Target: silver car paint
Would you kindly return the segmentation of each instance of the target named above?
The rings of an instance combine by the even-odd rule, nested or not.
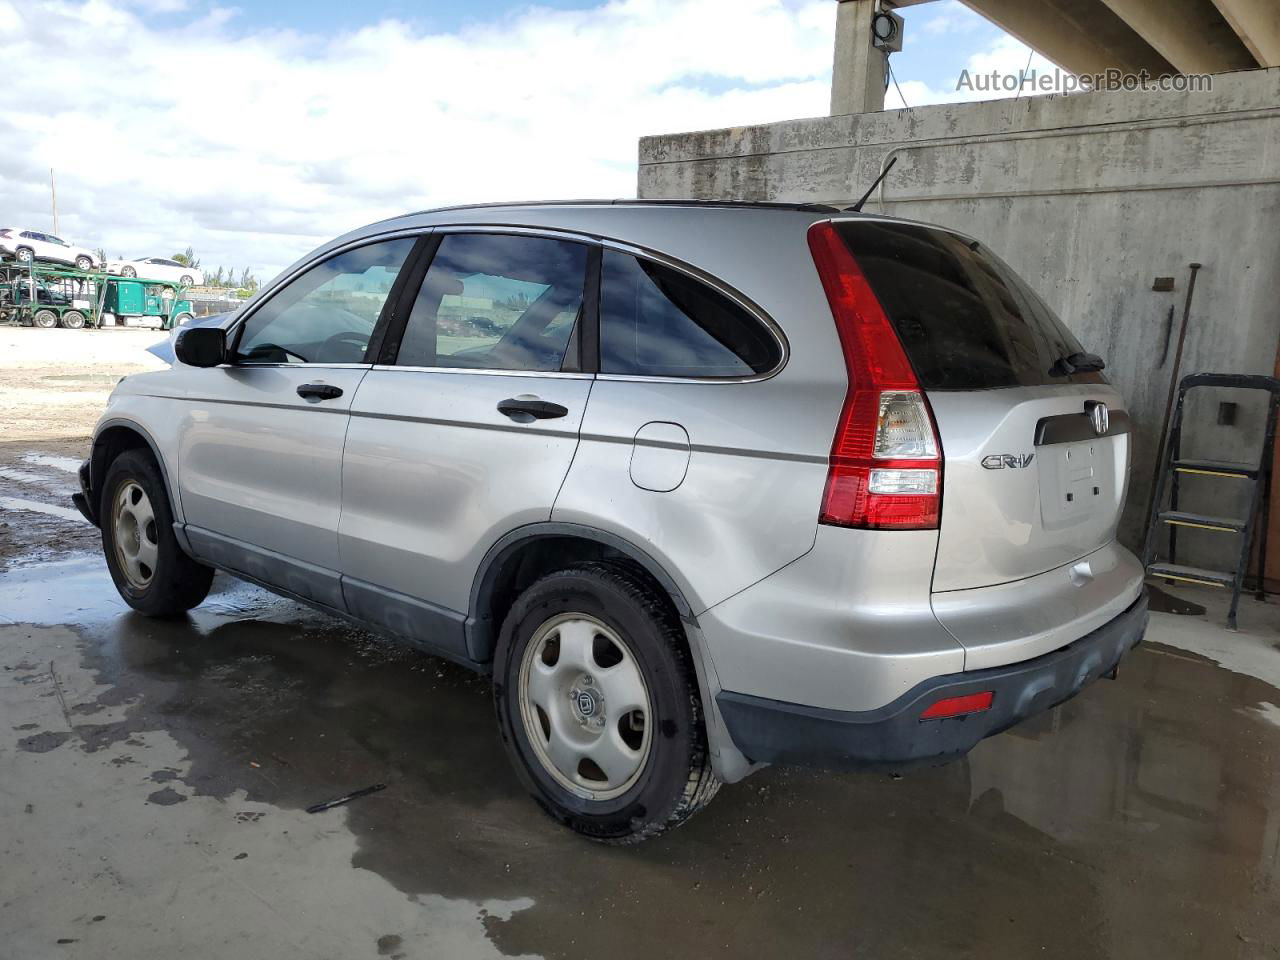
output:
[[[942,521],[933,585],[935,591],[963,590],[1023,579],[1071,563],[1113,540],[1125,495],[1130,438],[1127,433],[1091,439],[1077,444],[1034,445],[1037,421],[1048,416],[1082,413],[1085,400],[1101,400],[1117,411],[1124,405],[1118,392],[1106,385],[1064,385],[961,392],[932,391],[928,394],[945,452]],[[1024,468],[985,470],[982,461],[991,454],[1033,455]],[[1066,501],[1067,485],[1076,492],[1071,501]]]
[[[342,469],[342,517],[339,529],[342,573],[457,611],[466,611],[475,574],[486,551],[501,535],[523,525],[547,520],[578,445],[578,433],[592,385],[590,375],[504,375],[457,370],[375,367],[361,384],[354,401]],[[500,400],[527,394],[565,406],[570,413],[564,418],[519,423],[496,411]]]
[[[349,407],[368,368],[299,364],[291,365],[224,367],[187,371],[187,395],[173,412],[179,423],[178,482],[186,523],[329,570],[339,570],[338,521],[342,506],[342,454],[347,431]],[[305,400],[295,392],[304,383],[329,383],[344,390],[335,400]]]
[[[377,223],[327,244],[285,271],[248,309],[312,263],[361,239],[451,225],[565,232],[665,255],[728,283],[781,325],[790,357],[777,376],[751,383],[716,383],[595,377],[582,419],[581,439],[550,516],[616,532],[658,560],[692,606],[695,620],[686,624],[705,701],[722,689],[849,711],[874,709],[930,676],[1025,659],[1050,644],[1067,644],[1141,588],[1141,573],[1131,555],[1113,543],[1033,544],[1026,515],[1001,516],[998,488],[962,490],[959,469],[993,441],[992,429],[1019,400],[1014,391],[932,396],[947,460],[941,537],[965,525],[961,509],[983,515],[997,534],[1032,545],[1034,574],[987,586],[1017,567],[991,543],[979,559],[986,571],[966,581],[945,551],[941,594],[933,591],[939,531],[860,532],[816,524],[830,443],[847,385],[840,345],[804,239],[809,226],[826,215],[801,211],[637,205],[508,205],[437,211]],[[543,509],[523,501],[504,513],[483,490],[463,493],[459,485],[499,483],[509,463],[501,454],[453,437],[457,474],[449,477],[431,453],[440,436],[425,421],[480,416],[478,405],[439,419],[431,411],[389,412],[411,395],[437,397],[436,389],[394,386],[458,376],[381,370],[361,416],[349,466],[342,468],[353,499],[344,498],[340,564],[349,556],[368,581],[462,611],[474,565],[496,538]],[[176,481],[175,516],[191,523],[179,498],[189,496],[205,522],[232,524],[254,543],[263,539],[226,499],[235,487],[263,508],[276,496],[256,461],[261,444],[228,451],[249,421],[227,430],[172,411],[172,402],[212,410],[209,385],[196,386],[201,373],[231,379],[226,371],[178,368],[129,378],[113,398],[110,416],[132,418],[152,431]],[[276,504],[286,520],[266,534],[286,558],[324,551],[327,540],[302,514],[333,516],[328,485],[291,504]],[[651,423],[677,424],[689,437],[685,475],[668,490],[659,489],[675,474],[668,458],[660,483],[639,483],[632,467],[647,448],[669,451],[681,445],[670,434],[649,443],[642,431]],[[745,763],[724,735],[712,708],[707,719],[718,772],[731,781],[745,773]],[[460,517],[426,512],[412,490],[443,479]],[[1042,398],[1056,410],[1097,395],[1119,403],[1109,388],[1065,389]],[[544,492],[564,458],[561,450],[537,479]],[[1094,536],[1110,539],[1115,523],[1106,517]],[[1125,475],[1127,448],[1114,457],[1118,477]],[[1048,570],[1054,552],[1074,560]],[[298,421],[308,431],[325,416]],[[300,383],[316,369],[296,367]],[[225,462],[211,462],[220,444]],[[1088,577],[1078,568],[1088,553]]]

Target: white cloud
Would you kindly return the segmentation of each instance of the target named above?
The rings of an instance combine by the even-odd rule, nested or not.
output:
[[[1018,89],[991,89],[990,84],[985,84],[986,89],[979,89],[978,76],[989,77],[993,71],[1002,76],[1015,77],[1024,75],[1054,73],[1055,65],[1011,36],[1002,35],[989,47],[970,56],[965,67],[972,83],[959,88],[959,75],[956,86],[945,88],[932,87],[920,81],[899,82],[901,96],[891,83],[886,95],[886,108],[899,108],[904,106],[915,107],[929,104],[974,101],[1007,98],[1018,95]],[[1032,88],[1028,86],[1021,91],[1023,96],[1032,95]]]
[[[179,0],[0,0],[5,105],[0,113],[0,222],[48,228],[48,168],[57,169],[62,234],[125,256],[167,254],[192,243],[206,264],[248,265],[268,275],[318,243],[366,221],[446,203],[503,199],[634,195],[637,140],[643,134],[754,123],[826,112],[834,11],[827,0],[613,0],[589,11],[530,10],[454,33],[428,33],[392,20],[341,34],[245,29],[228,10],[194,11],[176,27],[159,27],[146,11],[185,9]]]

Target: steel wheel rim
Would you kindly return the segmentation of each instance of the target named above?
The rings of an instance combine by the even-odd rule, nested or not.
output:
[[[139,590],[145,590],[155,576],[159,546],[154,510],[146,493],[136,481],[128,480],[117,491],[112,508],[112,521],[114,549],[118,564],[130,586]]]
[[[596,618],[582,613],[566,613],[550,618],[539,627],[525,649],[518,679],[519,708],[525,734],[542,768],[562,787],[584,800],[603,801],[622,795],[634,785],[646,766],[651,750],[652,712],[650,695],[635,657],[618,633]]]

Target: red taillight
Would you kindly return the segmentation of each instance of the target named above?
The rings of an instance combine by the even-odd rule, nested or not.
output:
[[[939,719],[960,716],[985,711],[991,708],[994,698],[994,693],[990,691],[943,699],[935,702],[921,714],[920,720]]]
[[[874,529],[935,529],[939,523],[941,494],[940,448],[932,415],[899,339],[861,269],[830,221],[813,224],[808,233],[809,246],[835,320],[850,384],[833,442],[820,523]]]

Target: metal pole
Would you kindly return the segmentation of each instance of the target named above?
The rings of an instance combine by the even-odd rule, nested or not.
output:
[[[51,196],[52,206],[53,232],[56,236],[59,232],[56,194],[56,182],[53,167],[50,171]]]
[[[1164,470],[1165,450],[1168,430],[1179,379],[1179,373],[1189,321],[1189,316],[1197,274],[1203,265],[1197,262],[1188,264],[1191,272],[1184,304],[1184,309],[1172,366],[1165,410],[1159,435],[1159,444],[1154,464],[1157,477]],[[1155,498],[1159,485],[1153,480],[1147,510],[1147,516],[1151,517]]]

